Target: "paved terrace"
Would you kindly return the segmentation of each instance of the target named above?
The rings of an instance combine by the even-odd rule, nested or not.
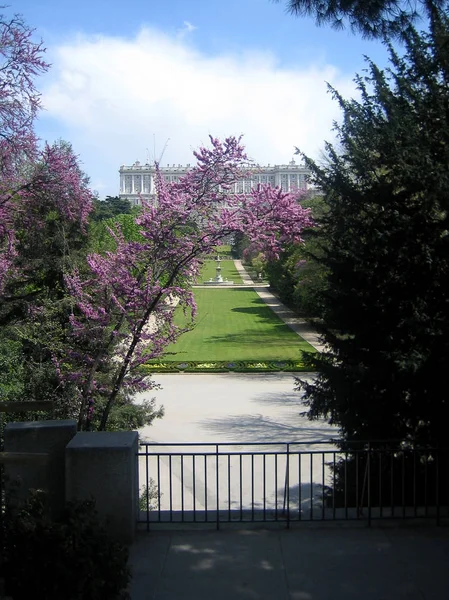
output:
[[[131,588],[131,600],[378,600],[449,600],[449,528],[441,526],[418,526],[387,528],[363,528],[347,526],[320,526],[315,524],[289,530],[268,530],[246,529],[215,531],[178,531],[141,534],[131,551],[131,562],[134,576]]]

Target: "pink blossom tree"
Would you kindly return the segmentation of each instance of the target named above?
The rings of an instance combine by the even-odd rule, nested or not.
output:
[[[99,428],[105,430],[110,411],[122,390],[150,390],[153,382],[139,371],[139,367],[150,359],[161,356],[168,344],[173,343],[184,330],[175,325],[173,299],[194,319],[195,304],[191,287],[199,273],[202,261],[222,241],[236,232],[245,232],[254,247],[275,257],[284,244],[301,241],[301,230],[312,223],[309,211],[300,207],[298,195],[260,184],[247,194],[234,195],[230,193],[231,186],[248,172],[249,164],[240,139],[231,136],[222,142],[211,137],[211,146],[194,153],[198,163],[177,183],[167,183],[157,169],[155,202],[143,204],[141,213],[136,219],[139,235],[132,240],[126,239],[119,227],[111,230],[116,246],[115,251],[88,256],[90,276],[85,278],[75,271],[65,280],[75,302],[71,322],[78,349],[60,357],[60,362],[71,366],[60,374],[67,381],[76,382],[80,402],[79,428],[87,427],[98,398],[102,398],[102,411]]]
[[[1,14],[0,19],[0,293],[3,287],[15,254],[15,237],[13,219],[16,196],[28,182],[27,166],[35,161],[37,154],[37,142],[33,128],[33,123],[40,105],[40,96],[36,89],[34,82],[36,76],[46,71],[49,65],[44,61],[42,55],[44,51],[41,44],[32,40],[33,32],[18,15],[9,20]]]
[[[0,20],[0,299],[6,286],[12,279],[20,280],[23,276],[20,266],[18,231],[38,230],[43,228],[47,215],[52,211],[56,211],[62,220],[68,223],[76,222],[84,226],[92,204],[92,195],[88,188],[88,181],[80,169],[69,144],[60,142],[40,148],[34,132],[34,120],[41,106],[41,97],[35,86],[35,79],[50,67],[42,58],[45,51],[42,44],[33,40],[33,30],[28,27],[19,15],[9,19],[1,15]],[[8,292],[2,298],[8,298]]]
[[[44,47],[35,38],[34,32],[19,15],[10,19],[0,14],[0,316],[1,338],[0,358],[7,357],[14,351],[16,369],[10,374],[17,377],[17,399],[44,399],[61,400],[57,416],[70,416],[63,404],[70,396],[68,386],[62,396],[59,380],[55,376],[51,354],[68,340],[66,333],[68,322],[65,305],[64,271],[73,269],[73,264],[83,256],[82,248],[87,244],[87,220],[92,204],[92,194],[89,189],[88,182],[70,145],[63,141],[41,145],[34,132],[34,122],[41,105],[41,98],[35,84],[37,78],[50,67],[44,59]]]

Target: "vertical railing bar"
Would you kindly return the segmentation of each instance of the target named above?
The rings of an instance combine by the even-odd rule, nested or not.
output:
[[[302,466],[301,464],[302,460],[302,453],[298,451],[298,521],[302,520]]]
[[[148,448],[146,445],[145,460],[146,480],[146,484],[144,490],[146,493],[146,512],[147,510],[146,519],[146,529],[148,533],[150,529],[150,518],[149,509],[150,511],[149,502],[149,459]],[[140,484],[139,486],[139,495],[140,493]],[[139,510],[140,512],[140,505]],[[158,484],[159,486],[159,481]]]
[[[219,530],[219,446],[220,445],[216,444],[216,529]]]
[[[314,520],[313,507],[313,455],[314,454],[310,453],[310,520]]]
[[[290,527],[290,476],[289,478],[290,472],[290,445],[291,444],[287,443],[286,467],[286,484],[287,488],[286,492],[287,500],[287,529],[291,528]]]
[[[322,520],[326,519],[325,518],[325,452],[323,452],[322,455]]]
[[[207,478],[207,456],[208,455],[204,454],[204,470],[205,490],[205,522],[208,522],[208,499]]]
[[[193,483],[192,487],[193,495],[193,521],[196,522],[196,458],[195,454],[192,454],[192,471]]]
[[[370,528],[371,524],[372,513],[371,510],[371,445],[368,441],[367,467],[367,490],[368,498],[367,496],[368,508],[368,525]]]
[[[348,520],[348,481],[347,472],[348,458],[348,454],[346,450],[345,454],[344,467],[344,495],[345,515],[345,519]]]
[[[413,488],[413,499],[414,513],[415,519],[417,516],[417,483],[416,462],[416,449],[414,445],[413,450],[413,484],[412,482]]]
[[[266,520],[266,454],[264,451],[263,458],[263,517],[264,523]]]
[[[336,453],[337,452],[333,451],[333,460],[332,473],[333,471],[332,480],[332,503],[333,511],[332,509],[333,520],[336,520],[336,495],[335,491],[336,479]]]
[[[172,456],[170,453],[169,458],[169,494],[170,518],[170,522],[172,522],[173,515],[172,506]]]
[[[244,521],[243,520],[243,497],[242,490],[243,484],[242,479],[243,481],[242,474],[242,456],[240,453],[239,460],[240,458],[240,463],[239,467],[240,471],[240,483],[239,487],[240,503],[240,522]]]
[[[403,450],[402,453],[402,458],[401,462],[402,466],[401,482],[402,512],[402,516],[404,520],[406,516],[406,504],[405,483],[405,450]]]
[[[274,500],[275,504],[274,513],[274,520],[277,521],[278,519],[278,456],[276,452],[274,455]]]
[[[231,519],[231,465],[230,463],[231,459],[231,455],[229,452],[228,457],[228,520],[230,523]]]
[[[254,455],[252,452],[251,457],[251,521],[254,522],[254,513],[255,515],[254,508]]]
[[[444,447],[440,451],[440,465],[439,472],[444,482],[445,481],[449,481],[449,450]],[[449,517],[449,485],[445,483],[442,490],[440,486],[440,498],[441,508],[443,509],[442,514],[444,516]],[[444,507],[446,509],[444,512]]]
[[[184,522],[184,456],[182,453],[180,457],[181,459],[181,521]]]
[[[382,449],[380,449],[379,452],[379,480],[378,484],[379,498],[379,515],[381,519],[383,515],[383,510],[382,489]]]
[[[356,464],[356,474],[355,472],[356,480],[356,518],[358,519],[360,518],[359,493],[359,450],[355,450]]]
[[[391,517],[394,517],[395,510],[394,489],[394,452],[392,449],[390,457],[391,456],[390,464],[391,472],[390,478],[391,480],[391,495],[390,493],[391,499]]]
[[[436,495],[436,509],[437,511],[436,524],[440,526],[440,496],[439,473],[439,451],[437,447],[435,450],[435,475],[436,481],[435,483],[436,487],[435,491]]]
[[[158,487],[157,491],[158,501],[158,522],[161,522],[161,488],[160,467],[160,456],[161,455],[157,454],[157,475]]]
[[[424,464],[425,464],[424,472],[425,478],[424,485],[425,505],[425,517],[429,516],[428,515],[428,455],[426,455]]]

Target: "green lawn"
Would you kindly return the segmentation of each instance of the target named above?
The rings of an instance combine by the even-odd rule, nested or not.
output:
[[[234,265],[234,260],[221,260],[220,267],[221,265],[221,274],[223,279],[227,279],[236,283],[242,283],[242,280],[239,274]],[[214,279],[216,275],[216,271],[217,263],[215,260],[206,260],[203,266],[200,277],[198,279],[197,284],[201,285],[204,281],[208,281],[210,278]]]
[[[252,289],[194,289],[198,310],[195,328],[181,336],[178,341],[167,349],[167,353],[162,361],[252,361],[300,360],[302,351],[315,351],[312,347],[295,333],[278,317],[265,304]],[[181,312],[176,316],[180,324],[185,316]]]

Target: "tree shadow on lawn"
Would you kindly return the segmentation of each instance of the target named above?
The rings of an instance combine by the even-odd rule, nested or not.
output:
[[[232,442],[252,443],[256,442],[262,444],[266,443],[295,441],[310,442],[318,440],[330,443],[336,436],[336,430],[328,425],[321,422],[309,422],[306,417],[295,416],[295,420],[288,424],[260,414],[248,414],[244,415],[231,415],[219,418],[212,418],[202,420],[196,423],[204,429]]]
[[[261,319],[270,321],[275,320],[278,318],[272,310],[265,305],[264,306],[246,307],[237,307],[231,308],[231,312],[235,312],[247,314],[257,314]]]
[[[212,335],[202,339],[202,344],[226,344],[238,346],[251,346],[263,344],[265,346],[284,346],[289,337],[291,342],[288,345],[295,349],[302,341],[307,344],[300,336],[295,335],[291,336],[291,330],[284,324],[278,325],[273,325],[272,329],[264,333],[255,331],[251,329],[247,329],[237,333],[218,335]],[[301,358],[301,350],[298,346],[297,351],[297,356],[292,356],[293,361]],[[278,360],[277,356],[266,360]]]

